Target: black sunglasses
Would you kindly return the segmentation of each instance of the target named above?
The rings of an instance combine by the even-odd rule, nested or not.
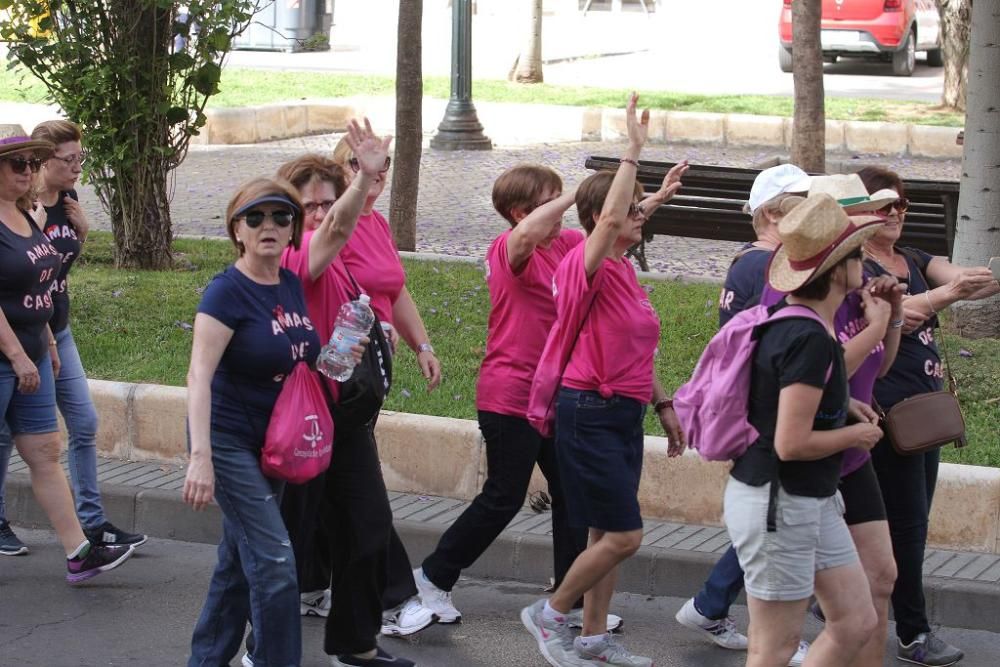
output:
[[[887,216],[891,214],[894,209],[900,215],[904,214],[908,210],[909,202],[906,198],[901,198],[896,201],[886,205],[877,211],[877,213]]]
[[[287,227],[292,224],[295,215],[289,210],[279,210],[268,213],[258,210],[250,210],[242,216],[247,226],[253,229],[257,228],[263,223],[266,218],[270,217],[275,224],[279,227]]]
[[[353,157],[349,159],[348,163],[352,170],[356,173],[360,171],[360,163],[357,157]],[[385,160],[384,167],[380,171],[382,174],[386,173],[389,169],[391,165],[391,157],[387,156]]]
[[[638,203],[634,201],[630,203],[627,213],[628,217],[640,219],[645,220],[647,219],[646,215],[641,208]]]
[[[17,174],[24,174],[29,167],[32,173],[37,173],[44,161],[36,158],[28,159],[21,156],[16,157],[2,158],[2,160],[10,164],[12,171]]]

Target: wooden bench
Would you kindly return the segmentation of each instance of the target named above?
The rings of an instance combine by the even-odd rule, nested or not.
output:
[[[669,203],[660,206],[644,225],[644,241],[631,251],[643,270],[649,270],[645,255],[645,243],[651,241],[655,235],[664,235],[741,242],[756,240],[750,216],[742,211],[753,182],[761,170],[692,164],[684,177],[682,188]],[[935,255],[950,256],[954,239],[959,186],[958,182],[904,179],[905,194],[910,203],[900,243],[918,248]],[[673,163],[640,161],[638,179],[647,193],[656,192]],[[586,159],[585,168],[593,170],[617,170],[619,158],[593,156]]]

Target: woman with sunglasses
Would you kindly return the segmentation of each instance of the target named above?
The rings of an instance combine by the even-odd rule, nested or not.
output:
[[[96,439],[98,419],[78,350],[69,325],[69,302],[68,273],[81,252],[89,230],[89,223],[80,205],[74,188],[85,159],[81,144],[82,135],[79,126],[65,119],[41,122],[32,132],[32,139],[48,141],[55,146],[54,154],[42,165],[37,181],[37,198],[44,212],[43,232],[62,257],[62,264],[51,293],[54,312],[48,326],[54,335],[61,364],[55,383],[57,404],[67,426],[70,479],[79,519],[88,538],[94,543],[139,546],[147,541],[146,535],[128,533],[110,523],[105,516],[97,479],[97,454]],[[4,427],[0,433],[0,525],[4,522],[2,495],[6,460],[12,444]]]
[[[643,420],[647,403],[652,404],[667,435],[669,456],[681,455],[686,445],[670,400],[656,379],[653,361],[660,334],[658,318],[625,252],[641,239],[645,216],[639,202],[643,189],[636,179],[639,154],[648,137],[648,110],[637,116],[637,95],[631,95],[626,112],[629,146],[616,173],[602,172],[586,178],[576,190],[575,201],[586,239],[567,252],[551,280],[557,318],[538,365],[551,365],[550,358],[567,359],[557,398],[555,423],[556,453],[571,524],[589,530],[589,546],[576,558],[553,595],[521,610],[521,620],[537,642],[540,652],[554,666],[597,663],[650,667],[652,659],[632,655],[607,632],[607,616],[619,565],[638,550],[642,537],[642,520],[637,496],[643,459]],[[569,614],[579,598],[584,597],[583,632],[574,641]],[[532,391],[539,385],[535,375]]]
[[[897,248],[908,205],[902,181],[896,173],[880,167],[867,167],[857,172],[870,192],[883,188],[895,189],[900,195],[899,201],[880,210],[886,223],[864,246],[867,269],[875,275],[892,275],[908,286],[903,301],[904,326],[897,356],[887,375],[876,382],[874,394],[879,406],[887,411],[898,402],[920,393],[938,391],[943,388],[944,369],[935,339],[936,314],[957,301],[982,299],[1000,293],[1000,286],[987,267],[962,267],[914,248]],[[933,666],[953,665],[962,659],[963,652],[938,637],[932,630],[927,618],[922,571],[930,513],[940,458],[938,450],[910,456],[897,455],[887,438],[883,438],[872,451],[872,460],[884,500],[898,574],[891,598],[896,626],[898,658],[915,664]]]
[[[239,650],[249,620],[253,625],[253,659],[263,666],[289,667],[301,664],[301,628],[295,558],[279,508],[282,482],[263,476],[259,458],[272,411],[286,377],[300,359],[313,365],[320,349],[320,339],[308,315],[300,279],[280,264],[285,248],[299,246],[303,228],[302,206],[293,187],[285,181],[259,178],[245,184],[232,196],[226,211],[226,230],[239,255],[235,263],[213,278],[204,291],[195,320],[188,380],[188,421],[190,458],[183,490],[183,500],[197,510],[204,509],[214,496],[224,516],[222,539],[204,607],[193,633],[189,666],[226,666]]]
[[[62,264],[61,257],[29,214],[34,206],[30,192],[34,175],[53,151],[53,145],[47,141],[31,140],[19,125],[0,125],[0,312],[0,414],[13,437],[14,444],[31,471],[32,487],[38,501],[47,515],[67,555],[67,582],[77,583],[119,566],[133,554],[133,547],[94,545],[86,538],[75,513],[71,494],[59,461],[61,442],[56,415],[55,376],[60,372],[56,341],[48,325],[53,313],[52,291]],[[8,544],[12,535],[7,521],[0,522],[0,538]]]

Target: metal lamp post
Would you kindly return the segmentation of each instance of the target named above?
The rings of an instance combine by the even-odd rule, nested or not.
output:
[[[437,134],[431,139],[430,146],[435,149],[446,150],[492,150],[492,141],[483,134],[483,128],[478,118],[472,100],[471,30],[472,26],[472,0],[452,0],[453,4],[451,86],[450,99],[443,119],[439,125]]]

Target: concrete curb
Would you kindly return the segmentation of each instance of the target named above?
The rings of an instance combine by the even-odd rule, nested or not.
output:
[[[217,505],[212,504],[203,512],[193,512],[183,503],[180,492],[110,484],[103,484],[102,495],[106,510],[120,527],[159,538],[211,544],[217,543],[221,536],[222,515]],[[644,546],[621,567],[617,590],[652,596],[688,597],[694,594],[720,556],[715,552]],[[932,624],[1000,632],[1000,586],[990,582],[939,577],[926,577],[925,584],[929,617]],[[507,529],[465,574],[480,578],[545,583],[551,578],[552,549],[550,536]],[[394,522],[415,567],[431,553],[449,524],[402,519]],[[9,515],[19,526],[47,528],[48,522],[33,497],[27,474],[12,474],[8,482]],[[973,556],[960,553],[957,558]],[[738,602],[746,604],[743,596]]]
[[[295,101],[250,107],[206,109],[207,123],[193,144],[244,144],[316,134],[343,131],[349,119],[365,115],[380,130],[391,131],[395,124],[394,99],[389,97],[353,97],[333,100]],[[618,141],[625,139],[625,118],[623,109],[578,107],[536,104],[477,102],[477,110],[488,135],[497,143],[572,141]],[[741,147],[771,147],[788,150],[792,143],[792,119],[785,117],[674,111],[653,111],[650,122],[650,143],[673,142]],[[956,141],[960,128],[877,122],[827,120],[827,150],[860,153],[950,159],[962,158],[963,149]],[[433,133],[447,100],[424,98],[425,133]]]

